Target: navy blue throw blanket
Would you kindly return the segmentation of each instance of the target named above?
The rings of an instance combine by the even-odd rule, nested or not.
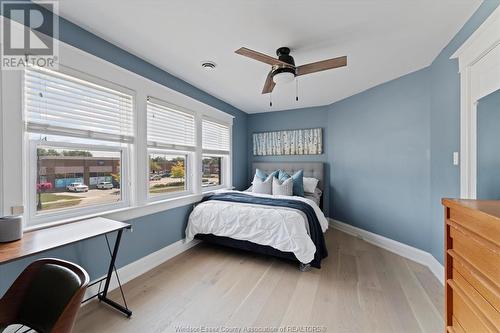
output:
[[[307,218],[309,227],[310,236],[316,247],[316,251],[313,261],[310,263],[312,267],[320,268],[322,259],[328,256],[323,233],[318,219],[314,210],[311,206],[304,202],[296,200],[258,197],[242,193],[232,192],[215,194],[204,197],[201,202],[212,200],[254,204],[270,206],[285,207],[299,210],[305,214]]]

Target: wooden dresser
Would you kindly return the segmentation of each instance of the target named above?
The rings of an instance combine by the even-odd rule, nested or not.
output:
[[[450,333],[500,333],[500,201],[443,199],[442,203],[445,207],[445,252],[445,280],[446,330]]]

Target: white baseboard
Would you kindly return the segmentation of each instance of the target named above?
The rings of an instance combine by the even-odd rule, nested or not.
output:
[[[444,285],[444,267],[429,253],[416,248],[379,235],[353,226],[330,218],[329,221],[330,226],[353,236],[361,238],[367,242],[399,255],[428,267],[440,282]]]
[[[143,274],[167,261],[172,258],[191,248],[200,243],[200,240],[194,240],[187,242],[183,239],[169,245],[138,260],[118,269],[119,277],[122,285]],[[97,284],[88,288],[84,297],[87,298],[98,293],[99,284]],[[118,288],[116,276],[114,274],[109,287],[109,291]]]

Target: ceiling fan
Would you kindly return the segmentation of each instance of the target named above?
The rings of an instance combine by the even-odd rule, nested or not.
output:
[[[276,84],[284,83],[293,81],[295,77],[316,72],[342,67],[347,65],[347,57],[343,56],[298,66],[296,66],[293,58],[290,54],[290,49],[287,47],[281,47],[276,50],[277,59],[262,53],[243,47],[235,51],[236,53],[273,66],[268,74],[261,94],[271,93]]]

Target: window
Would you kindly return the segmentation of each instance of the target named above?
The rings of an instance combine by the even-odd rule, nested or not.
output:
[[[151,97],[149,97],[147,103],[147,133],[149,168],[149,186],[148,193],[151,198],[170,196],[192,191],[190,184],[191,175],[189,165],[193,157],[196,145],[195,136],[195,117],[193,113],[187,110]]]
[[[229,127],[226,125],[206,119],[203,119],[202,124],[202,145],[204,151],[213,151],[218,152],[224,154],[228,154],[230,149],[230,134]]]
[[[182,192],[187,190],[186,177],[186,167],[187,155],[174,155],[163,153],[155,153],[153,152],[149,154],[149,166],[150,170],[149,179],[149,195],[154,196],[169,193]]]
[[[217,186],[222,185],[222,157],[212,156],[203,155],[202,162],[202,187]]]
[[[79,216],[83,214],[107,210],[128,205],[128,184],[122,181],[127,174],[128,166],[128,151],[133,140],[133,98],[130,94],[101,85],[79,77],[84,75],[63,68],[64,73],[33,67],[25,69],[24,82],[24,96],[25,124],[30,145],[28,151],[28,185],[30,218],[29,224],[46,222],[65,216]]]
[[[230,129],[227,125],[207,119],[202,119],[202,148],[203,152],[202,163],[202,186],[204,189],[217,187],[221,187],[231,182],[228,176],[230,148]]]
[[[116,203],[122,201],[120,176],[122,156],[120,151],[101,151],[38,145],[36,153],[37,162],[36,189],[37,193],[36,204],[37,212],[55,211],[72,207],[81,207],[105,204]]]
[[[211,106],[162,85],[62,43],[60,47],[61,57],[58,69],[46,69],[30,65],[25,70],[1,72],[0,120],[3,125],[0,136],[3,159],[0,181],[0,204],[4,214],[22,212],[27,231],[100,215],[119,220],[137,217],[195,203],[204,191],[231,186],[231,141],[233,117]],[[183,168],[184,180],[180,175]]]
[[[39,68],[27,68],[25,72],[25,114],[28,132],[34,132],[104,140],[118,142],[133,142],[133,129],[132,96],[61,73]]]

